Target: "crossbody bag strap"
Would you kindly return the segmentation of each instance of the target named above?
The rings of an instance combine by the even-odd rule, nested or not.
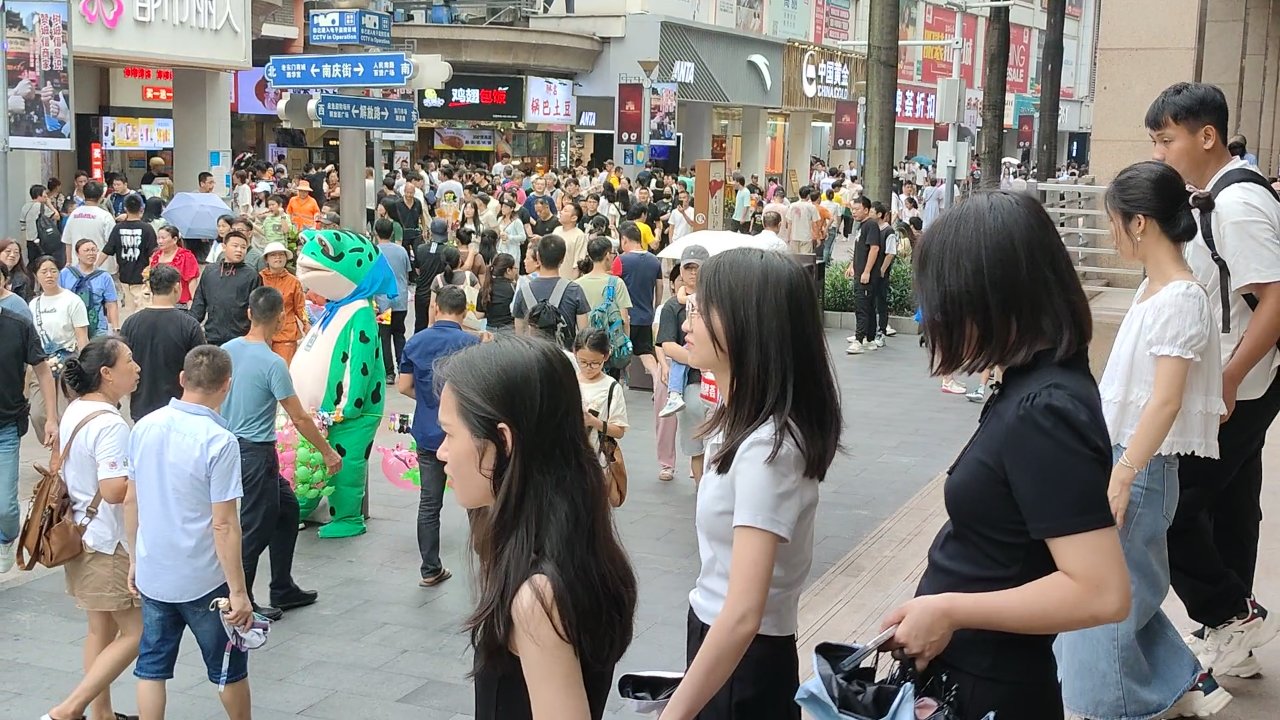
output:
[[[603,448],[603,442],[607,437],[608,420],[611,415],[611,405],[614,392],[618,385],[617,381],[612,381],[607,395],[606,404],[602,416],[602,428],[599,434],[601,443]]]
[[[70,450],[73,441],[83,427],[89,422],[95,418],[102,415],[113,412],[109,410],[98,410],[91,413],[80,421],[74,428],[62,446],[60,450],[56,449],[52,450],[49,471],[53,473],[59,472],[64,464]]]

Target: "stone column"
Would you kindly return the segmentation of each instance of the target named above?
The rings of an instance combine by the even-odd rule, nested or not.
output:
[[[762,108],[744,107],[742,111],[741,144],[741,172],[744,177],[749,179],[751,174],[759,174],[763,180],[766,155],[768,124],[768,113]],[[729,173],[732,174],[734,168],[729,168]]]
[[[809,183],[812,136],[813,112],[791,112],[787,127],[786,148],[786,161],[785,166],[787,171],[795,171],[798,182],[797,189]],[[785,175],[782,179],[784,187],[790,194],[791,190],[787,185],[787,179]]]
[[[196,191],[198,187],[197,174],[211,170],[210,154],[215,151],[231,152],[230,110],[229,105],[231,74],[209,71],[175,69],[173,75],[174,95],[181,100],[174,103],[173,111],[174,127],[174,154],[173,180],[176,191]],[[215,177],[216,183],[224,183],[224,177]]]
[[[679,125],[682,136],[682,155],[681,166],[686,167],[692,166],[698,159],[709,159],[711,155],[711,137],[715,131],[713,120],[713,106],[705,103],[683,102],[679,106]]]

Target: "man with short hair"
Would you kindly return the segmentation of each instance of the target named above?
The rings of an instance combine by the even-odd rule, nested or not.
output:
[[[751,193],[746,187],[745,181],[741,174],[734,174],[733,181],[736,189],[735,200],[735,205],[731,220],[731,230],[738,232],[745,232],[749,219]]]
[[[24,242],[20,247],[23,266],[28,264],[38,255],[32,255],[30,244],[40,245],[39,228],[40,219],[43,218],[48,222],[56,223],[59,216],[59,209],[54,207],[45,186],[37,184],[29,187],[29,194],[30,200],[21,208],[19,224]],[[65,257],[58,258],[65,261]]]
[[[537,242],[538,277],[530,280],[515,297],[512,308],[517,332],[532,333],[537,331],[529,326],[528,317],[531,310],[539,303],[559,298],[559,303],[553,302],[567,327],[575,332],[587,326],[587,315],[591,309],[580,287],[562,274],[562,264],[566,258],[566,246],[564,240],[556,235],[546,235]],[[563,344],[560,338],[555,338],[556,343]]]
[[[94,180],[84,184],[84,203],[67,216],[62,235],[62,241],[65,247],[65,265],[75,266],[74,245],[83,239],[92,239],[98,248],[104,247],[108,241],[110,232],[115,224],[114,216],[100,206],[104,192],[103,184]]]
[[[407,175],[402,195],[396,202],[394,219],[401,224],[403,231],[402,242],[406,250],[412,252],[423,239],[423,231],[431,222],[429,218],[427,208],[420,194],[421,190],[422,175],[414,171]]]
[[[380,254],[387,260],[395,279],[398,295],[392,299],[382,295],[376,298],[378,313],[389,313],[389,322],[378,324],[387,386],[394,384],[397,360],[403,355],[409,294],[408,280],[411,269],[411,263],[408,253],[393,241],[394,225],[389,218],[381,218],[374,223],[374,232]]]
[[[440,252],[441,248],[448,244],[448,222],[440,217],[431,221],[429,228],[430,232],[429,238],[414,249],[411,259],[416,272],[415,293],[415,333],[423,331],[429,326],[429,313],[431,288],[436,277],[444,271],[445,264]]]
[[[157,248],[156,232],[152,225],[142,220],[144,204],[141,195],[134,193],[126,196],[123,201],[124,219],[113,226],[99,256],[98,265],[102,265],[108,256],[116,258],[120,283],[124,286],[123,298],[125,313],[132,313],[144,307],[146,291],[143,276],[148,269],[151,256]]]
[[[872,202],[864,196],[857,199],[853,205],[854,220],[859,223],[858,234],[854,249],[854,258],[845,271],[846,277],[854,280],[854,294],[856,322],[855,334],[848,339],[850,344],[845,353],[855,355],[879,348],[874,344],[874,301],[872,297],[872,279],[879,261],[883,238],[879,225],[880,211],[884,209],[882,204],[876,203],[874,212]]]
[[[813,188],[807,185],[800,188],[798,192],[799,200],[787,207],[786,212],[790,231],[789,244],[792,252],[802,254],[813,254],[814,240],[823,237],[822,218],[817,208],[811,200]]]
[[[224,254],[220,261],[206,265],[203,270],[191,304],[190,312],[195,319],[204,325],[206,336],[211,344],[222,344],[234,338],[243,336],[249,329],[250,324],[247,312],[250,294],[262,284],[260,275],[244,263],[249,243],[242,233],[232,230],[223,241]]]
[[[782,221],[781,215],[775,211],[764,212],[762,218],[763,230],[755,236],[769,249],[784,253],[790,253],[791,249],[787,242],[783,240],[778,234]]]
[[[401,357],[396,387],[405,395],[415,400],[411,434],[416,443],[420,477],[420,496],[417,520],[417,537],[421,560],[419,586],[432,587],[450,578],[452,574],[440,561],[440,514],[447,480],[443,463],[436,455],[445,435],[439,425],[439,398],[435,390],[434,370],[439,360],[480,342],[476,336],[463,330],[461,326],[467,311],[467,294],[459,287],[445,284],[432,294],[435,320],[428,328],[414,334],[405,346]]]
[[[528,194],[524,203],[524,207],[531,216],[537,215],[536,204],[537,200],[544,200],[550,208],[554,198],[547,192],[545,176],[539,175],[532,178],[532,192]]]
[[[584,230],[589,229],[593,220],[597,218],[607,218],[599,212],[599,206],[601,198],[600,193],[592,193],[588,194],[582,206],[583,216],[580,218],[579,227]]]
[[[133,352],[134,361],[141,367],[140,382],[130,397],[130,412],[134,423],[182,394],[179,378],[187,352],[206,343],[204,332],[199,323],[186,311],[176,307],[180,294],[181,273],[171,265],[159,264],[151,269],[147,281],[150,292],[150,304],[128,317],[121,326],[120,333]]]
[[[231,720],[248,720],[252,714],[246,652],[229,646],[224,621],[247,631],[255,621],[242,567],[240,523],[237,502],[243,496],[238,442],[218,412],[231,386],[232,362],[226,350],[205,344],[187,353],[180,379],[184,395],[138,421],[130,435],[131,466],[124,504],[126,531],[131,549],[130,583],[142,597],[143,630],[134,675],[138,678],[137,699],[141,718],[164,718],[167,680],[172,679],[184,630],[189,628],[197,641],[209,681],[219,686],[218,697]],[[223,603],[221,612],[209,610]]]
[[[116,174],[111,180],[111,193],[107,196],[105,204],[107,209],[112,213],[117,221],[123,220],[126,212],[124,204],[127,197],[138,194],[128,188],[128,178],[123,174]]]
[[[657,342],[665,355],[673,361],[688,366],[683,398],[684,404],[678,412],[678,425],[679,445],[682,451],[690,457],[691,468],[695,483],[700,482],[704,468],[705,441],[699,434],[699,429],[705,420],[709,408],[701,396],[701,373],[697,368],[690,366],[690,359],[686,344],[686,333],[684,327],[687,318],[688,304],[681,302],[679,297],[674,295],[662,306]],[[696,293],[700,267],[710,257],[708,252],[702,245],[688,245],[682,252],[680,260],[681,276],[687,294],[690,298]]]
[[[451,167],[446,166],[440,170],[441,180],[436,190],[436,204],[444,202],[462,202],[464,193],[464,189],[461,183],[455,179],[455,170]]]
[[[210,194],[214,192],[215,186],[214,176],[210,172],[205,171],[198,173],[198,192],[203,193]]]
[[[550,199],[543,197],[538,197],[533,202],[533,212],[525,223],[527,242],[536,244],[543,236],[548,236],[556,232],[560,225],[559,219],[551,210]]]
[[[286,362],[271,349],[270,340],[279,328],[284,309],[283,295],[273,287],[258,287],[250,294],[247,313],[251,325],[245,336],[229,340],[223,347],[236,368],[229,391],[221,407],[228,429],[238,439],[243,493],[240,520],[243,531],[242,554],[246,588],[251,600],[259,556],[269,547],[271,571],[270,589],[271,607],[254,604],[254,611],[271,620],[279,620],[284,611],[313,604],[319,593],[300,589],[292,579],[292,564],[298,534],[299,502],[289,483],[281,475],[276,445],[275,424],[277,404],[284,409],[300,434],[320,452],[330,477],[341,471],[342,457],[331,447],[296,395]]]
[[[1227,414],[1218,430],[1219,458],[1184,455],[1179,458],[1180,500],[1167,538],[1172,587],[1186,606],[1189,617],[1203,626],[1187,639],[1203,665],[1218,674],[1250,676],[1262,670],[1252,651],[1276,636],[1280,618],[1271,615],[1253,596],[1259,541],[1264,442],[1280,408],[1280,380],[1276,345],[1280,330],[1280,206],[1261,175],[1228,149],[1229,104],[1221,88],[1199,83],[1178,83],[1165,90],[1151,105],[1144,120],[1154,146],[1154,160],[1168,163],[1190,184],[1214,193],[1214,210],[1200,217],[1201,238],[1186,245],[1184,254],[1197,280],[1208,289],[1216,327],[1221,325],[1222,388]],[[1203,676],[1174,709],[1190,714],[1207,706],[1213,687],[1206,688]],[[1220,270],[1209,250],[1214,247],[1225,266]],[[1146,458],[1130,456],[1133,465],[1144,468]],[[1229,304],[1229,314],[1223,318],[1222,303]],[[1209,229],[1213,244],[1202,233]]]
[[[555,234],[559,235],[564,241],[566,245],[566,260],[565,277],[572,279],[580,276],[578,264],[588,256],[587,249],[588,235],[578,227],[582,210],[576,202],[569,202],[559,212],[560,227],[555,230]]]

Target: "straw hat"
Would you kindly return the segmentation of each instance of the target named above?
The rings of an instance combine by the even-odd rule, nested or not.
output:
[[[295,189],[298,191],[312,192],[312,188],[308,180],[302,179],[298,181]]]
[[[264,258],[273,253],[281,252],[285,254],[287,259],[293,259],[294,255],[284,244],[278,241],[274,241],[267,244],[263,249],[262,254]]]

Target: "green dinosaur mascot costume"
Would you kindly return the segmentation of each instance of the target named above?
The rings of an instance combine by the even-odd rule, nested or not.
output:
[[[366,531],[362,509],[367,465],[375,433],[381,421],[387,390],[384,386],[384,374],[373,300],[374,296],[396,296],[397,290],[392,270],[375,245],[366,237],[347,230],[307,230],[301,234],[297,268],[302,287],[327,299],[324,313],[300,344],[289,370],[302,407],[330,415],[334,419],[327,440],[343,460],[342,470],[326,482],[334,490],[328,498],[332,520],[318,531],[321,538],[354,537]],[[303,518],[316,509],[318,497],[298,497]]]

